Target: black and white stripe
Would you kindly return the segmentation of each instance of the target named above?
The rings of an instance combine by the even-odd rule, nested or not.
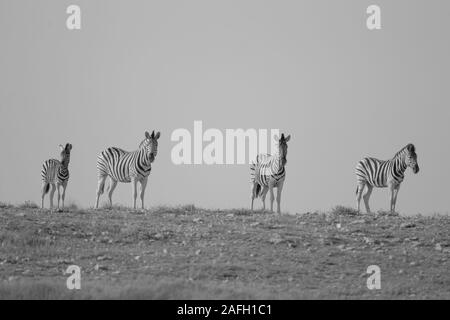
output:
[[[370,213],[369,200],[373,187],[381,188],[386,187],[390,187],[391,191],[391,204],[390,211],[395,211],[396,200],[400,185],[404,179],[404,174],[407,167],[411,167],[414,173],[419,172],[419,167],[417,163],[417,155],[413,144],[409,144],[397,152],[392,159],[384,161],[369,157],[363,158],[357,165],[355,170],[357,178],[357,188],[356,192],[357,198],[357,208],[359,213],[360,207],[360,202],[363,191],[366,187],[366,192],[363,197],[367,212]]]
[[[62,197],[62,209],[64,206],[65,194],[69,178],[69,171],[68,167],[70,160],[70,154],[72,147],[71,143],[67,143],[65,147],[60,144],[61,152],[60,156],[61,160],[52,159],[46,160],[43,164],[41,172],[42,182],[42,200],[41,207],[44,208],[44,198],[46,193],[47,195],[51,185],[50,200],[50,208],[53,208],[53,198],[56,188],[58,192],[58,209],[60,204],[60,200]],[[60,188],[62,187],[63,191],[61,196]]]
[[[271,211],[273,213],[273,205],[274,197],[273,188],[277,188],[277,212],[280,213],[280,208],[281,194],[285,179],[286,174],[285,165],[287,161],[286,159],[287,153],[287,143],[290,139],[290,135],[285,138],[284,134],[282,134],[281,138],[275,137],[278,143],[278,150],[274,155],[266,154],[259,154],[256,159],[256,161],[251,166],[251,180],[252,184],[251,205],[251,210],[253,210],[254,198],[261,197],[263,205],[263,210],[265,210],[265,198],[268,191],[270,191]]]
[[[138,181],[141,185],[141,194],[142,208],[144,208],[144,195],[148,177],[151,171],[151,164],[154,160],[157,154],[158,144],[158,140],[160,136],[160,131],[155,135],[154,130],[151,135],[146,131],[145,138],[139,145],[139,149],[131,152],[125,151],[119,148],[113,147],[108,148],[100,153],[97,160],[98,178],[98,183],[96,203],[96,208],[98,208],[100,195],[104,192],[105,179],[109,176],[111,181],[108,194],[110,205],[112,205],[112,194],[118,182],[127,183],[132,182],[133,186],[133,207],[136,208],[136,200],[137,194],[136,187]]]

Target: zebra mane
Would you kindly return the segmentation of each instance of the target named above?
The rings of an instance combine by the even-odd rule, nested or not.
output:
[[[410,153],[414,156],[416,154],[415,151],[415,147],[414,145],[410,143],[404,147],[399,151],[395,154],[394,158],[396,158],[406,153],[404,152],[406,151]]]
[[[139,147],[139,149],[143,148],[147,146],[148,146],[149,142],[147,138],[144,139],[144,140],[140,142]]]

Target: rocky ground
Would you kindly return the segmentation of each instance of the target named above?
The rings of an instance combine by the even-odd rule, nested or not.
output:
[[[354,299],[450,299],[450,216],[425,216],[403,217],[381,213],[370,215],[356,215],[352,210],[338,207],[327,213],[308,213],[292,215],[280,215],[242,210],[204,210],[189,206],[174,208],[159,208],[136,212],[122,208],[104,209],[97,211],[72,208],[65,212],[49,212],[28,204],[18,207],[0,205],[0,299],[30,298],[49,299],[143,298],[154,299]],[[81,267],[81,290],[68,290],[66,284],[68,275],[64,273],[71,264]],[[369,290],[367,286],[367,268],[373,264],[380,268],[381,289]]]

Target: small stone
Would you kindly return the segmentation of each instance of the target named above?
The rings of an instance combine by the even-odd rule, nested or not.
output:
[[[291,242],[288,242],[288,247],[291,248],[296,248],[297,246],[297,244],[293,242],[289,241]]]
[[[442,247],[440,243],[437,243],[435,246],[435,250],[440,251],[442,251]]]
[[[414,228],[416,225],[413,223],[402,223],[400,226],[400,228]]]
[[[106,266],[102,265],[96,264],[94,268],[96,271],[100,271],[104,270],[103,271],[108,269]]]
[[[111,260],[111,257],[105,255],[105,256],[100,255],[100,256],[97,257],[97,261]]]
[[[272,236],[269,240],[270,243],[274,244],[278,244],[282,242],[283,242],[283,240],[279,234],[276,234]]]
[[[157,233],[153,235],[153,238],[157,240],[159,240],[163,238],[163,235],[161,233]]]

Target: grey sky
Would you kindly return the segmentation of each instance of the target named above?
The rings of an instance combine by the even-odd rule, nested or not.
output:
[[[158,154],[146,193],[146,205],[194,203],[206,207],[248,207],[250,200],[249,170],[247,165],[199,166],[174,166],[169,155],[175,143],[170,141],[172,130],[186,128],[192,132],[194,120],[202,120],[204,128],[268,128],[278,128],[292,136],[289,146],[287,174],[281,209],[292,213],[327,209],[338,204],[354,206],[355,182],[354,166],[366,154],[386,160],[410,141],[416,145],[421,172],[414,176],[409,169],[399,194],[397,209],[404,214],[449,212],[450,149],[448,145],[450,112],[449,107],[450,48],[448,30],[449,1],[360,1],[273,1],[250,0],[134,1],[23,1],[1,0],[0,5],[0,142],[1,149],[0,184],[0,200],[13,203],[40,199],[40,170],[44,159],[57,157],[59,144],[69,142],[73,144],[67,200],[85,206],[93,206],[96,186],[96,156],[104,147],[117,146],[129,150],[136,149],[146,130],[161,130]],[[365,25],[366,7],[377,3],[382,9],[382,31],[368,31]],[[66,7],[71,4],[80,5],[82,12],[82,28],[79,32],[66,30]],[[374,190],[371,203],[372,209],[388,208],[388,190]],[[119,184],[113,201],[131,205],[131,185]]]

